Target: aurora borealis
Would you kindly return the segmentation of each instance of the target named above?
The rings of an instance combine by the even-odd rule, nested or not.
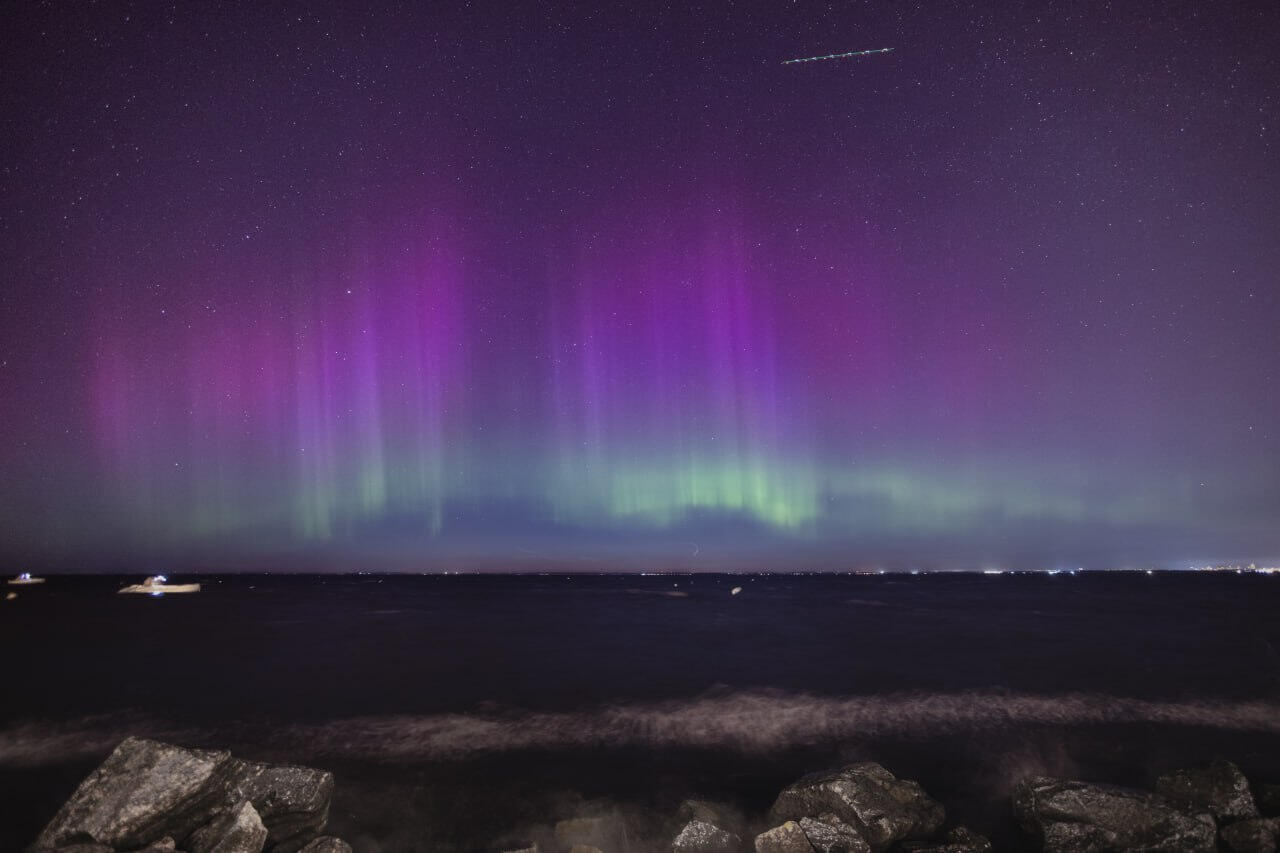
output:
[[[526,9],[289,4],[201,9],[130,3],[7,11],[0,305],[0,555],[32,565],[362,569],[761,568],[1160,564],[1280,558],[1280,240],[1276,36],[1262,4],[1089,4],[985,14],[964,6],[875,3],[596,10],[565,3]],[[897,45],[870,63],[779,64],[789,57],[860,43]]]

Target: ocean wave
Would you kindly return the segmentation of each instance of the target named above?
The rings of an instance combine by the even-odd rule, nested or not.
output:
[[[111,714],[56,721],[22,722],[0,729],[0,766],[27,767],[64,763],[104,756],[126,736],[135,735],[185,744],[197,744],[203,739],[199,729],[171,725],[140,714]]]
[[[1228,702],[1143,700],[1096,694],[1050,696],[979,692],[830,697],[772,691],[754,691],[705,696],[689,700],[613,705],[577,712],[486,711],[479,713],[353,717],[317,724],[238,723],[209,728],[176,725],[141,715],[121,715],[52,722],[30,722],[0,730],[0,766],[34,766],[64,762],[105,754],[120,739],[133,733],[198,746],[231,746],[217,741],[231,736],[237,745],[260,743],[301,757],[400,762],[462,759],[487,753],[588,748],[718,749],[761,755],[793,748],[889,737],[937,738],[1019,727],[1068,727],[1144,723],[1280,735],[1280,703],[1265,701]]]

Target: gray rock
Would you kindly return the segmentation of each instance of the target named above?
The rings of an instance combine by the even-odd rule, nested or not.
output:
[[[176,849],[176,844],[172,838],[166,836],[142,849],[139,853],[175,853]]]
[[[1220,821],[1232,821],[1258,817],[1258,812],[1248,782],[1237,766],[1230,762],[1218,760],[1204,767],[1177,770],[1158,777],[1155,790],[1178,807],[1191,812],[1208,812]]]
[[[253,805],[247,801],[242,801],[194,834],[187,844],[191,853],[261,853],[268,837],[268,833]]]
[[[322,836],[314,839],[301,849],[301,853],[352,853],[352,847],[344,841],[332,836]],[[536,844],[532,853],[537,853]]]
[[[799,825],[811,847],[819,853],[871,853],[871,846],[858,831],[832,813],[825,813],[817,817],[804,817],[800,819]]]
[[[1234,853],[1275,853],[1280,832],[1280,818],[1254,818],[1233,823],[1221,829],[1220,836],[1224,846]]]
[[[537,842],[533,842],[517,849],[509,849],[503,852],[505,853],[540,853],[540,847]]]
[[[274,853],[293,853],[302,849],[322,831],[327,820],[334,787],[334,777],[328,772],[304,767],[265,764],[232,759],[230,766],[230,790],[228,802],[248,801],[252,803],[268,832],[268,843]]]
[[[897,778],[882,766],[873,762],[862,762],[835,771],[812,774],[804,777],[784,790],[775,801],[770,814],[773,821],[813,817],[830,812],[853,828],[878,853],[898,841],[928,838],[937,832],[946,817],[942,805],[928,796],[917,782]]]
[[[691,820],[681,830],[672,842],[672,850],[676,853],[736,853],[743,848],[742,838],[723,829],[715,824],[701,820]]]
[[[56,848],[56,853],[115,853],[115,848],[108,846],[90,842],[86,843],[75,843],[62,847]],[[35,853],[55,853],[54,848],[33,848],[30,849]]]
[[[962,826],[950,830],[942,840],[933,842],[908,842],[901,846],[901,853],[990,853],[993,849],[991,842],[985,837]]]
[[[554,833],[557,840],[564,846],[588,846],[612,853],[623,850],[627,847],[628,834],[626,824],[618,814],[607,814],[597,816],[581,817],[559,821],[555,827]]]
[[[696,820],[712,824],[734,834],[739,834],[744,823],[742,814],[732,806],[718,802],[696,799],[689,799],[682,802],[676,813],[676,825],[681,826]]]
[[[758,853],[813,853],[813,848],[799,824],[793,821],[788,821],[759,835],[755,839],[755,848]]]
[[[224,803],[228,786],[230,759],[228,752],[193,750],[145,739],[131,737],[122,742],[81,784],[37,838],[36,848],[61,847],[74,843],[92,842],[120,849],[140,848],[165,836],[182,840],[211,818]]]
[[[1216,826],[1210,814],[1187,815],[1159,795],[1129,789],[1032,776],[1016,785],[1013,796],[1014,810],[1020,824],[1040,840],[1046,852],[1099,853],[1106,851],[1173,850],[1189,853],[1215,850]]]

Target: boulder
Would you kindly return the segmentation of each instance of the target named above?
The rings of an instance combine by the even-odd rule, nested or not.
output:
[[[932,842],[908,842],[901,846],[901,853],[990,853],[993,849],[991,842],[985,837],[963,826],[951,829],[941,840]]]
[[[626,825],[620,816],[613,814],[581,817],[559,821],[555,826],[554,833],[557,840],[564,846],[587,846],[597,848],[608,853],[615,853],[626,848],[628,836]]]
[[[332,836],[322,836],[314,839],[301,849],[301,853],[352,853],[352,847],[344,841]]]
[[[773,822],[831,813],[850,826],[878,853],[896,842],[915,839],[926,839],[937,832],[946,817],[942,805],[928,796],[917,782],[897,778],[882,766],[873,762],[862,762],[834,771],[811,774],[795,782],[779,795],[770,812]]]
[[[91,842],[85,843],[76,843],[56,848],[29,848],[29,853],[116,853],[116,848]],[[176,850],[176,846],[172,838],[166,836],[133,853],[182,853]]]
[[[196,831],[187,844],[190,853],[261,853],[268,837],[268,833],[253,805],[247,801],[242,801],[209,824]]]
[[[813,853],[813,848],[799,824],[793,821],[788,821],[759,835],[755,839],[755,848],[758,853]]]
[[[806,816],[800,819],[799,825],[811,847],[819,853],[871,853],[871,846],[858,831],[832,813],[825,813],[815,818]]]
[[[540,848],[537,842],[535,841],[518,848],[512,848],[504,851],[503,853],[540,853]]]
[[[1275,853],[1280,832],[1280,818],[1254,818],[1235,822],[1221,829],[1220,836],[1224,847],[1234,853]]]
[[[119,849],[137,849],[167,836],[182,841],[198,827],[208,822],[225,801],[229,783],[230,755],[226,752],[187,749],[151,740],[131,737],[122,742],[80,785],[36,839],[36,848],[56,848],[75,843],[92,842]]]
[[[676,825],[681,826],[696,820],[712,824],[730,833],[739,834],[743,828],[744,822],[742,813],[732,806],[714,801],[695,799],[689,799],[682,802],[676,813]]]
[[[300,850],[321,832],[326,822],[334,788],[334,777],[328,772],[304,767],[265,764],[232,759],[230,765],[230,789],[227,802],[234,803],[245,801],[252,803],[268,833],[268,843],[274,853],[293,853]]]
[[[139,853],[175,853],[176,849],[176,842],[171,838],[166,836],[142,849]]]
[[[1178,770],[1160,776],[1156,783],[1156,791],[1178,807],[1191,812],[1208,812],[1220,821],[1227,822],[1257,817],[1258,812],[1247,780],[1236,765],[1219,759],[1204,767]]]
[[[1076,853],[1129,850],[1174,850],[1190,853],[1215,850],[1216,826],[1210,814],[1186,814],[1158,795],[1129,789],[1042,777],[1032,777],[1017,784],[1013,796],[1014,812],[1020,824],[1041,842],[1046,853],[1065,851]]]
[[[736,853],[743,848],[742,838],[713,823],[696,819],[688,822],[676,836],[672,843],[673,853]]]

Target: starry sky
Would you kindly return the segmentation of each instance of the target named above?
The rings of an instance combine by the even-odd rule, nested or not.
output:
[[[1280,33],[1273,4],[1233,2],[912,3],[360,4],[319,1],[293,4],[23,3],[2,13],[0,211],[0,558],[36,568],[519,570],[1120,566],[1280,558]],[[793,65],[786,59],[883,47],[893,52]]]

